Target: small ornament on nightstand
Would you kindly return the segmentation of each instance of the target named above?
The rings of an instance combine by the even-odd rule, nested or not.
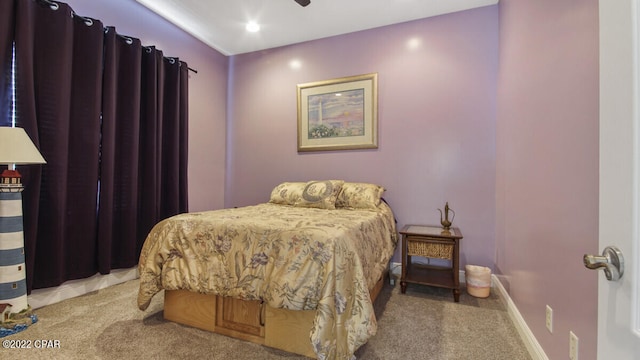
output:
[[[441,219],[440,221],[442,226],[445,230],[449,230],[455,217],[455,212],[451,209],[449,207],[448,202],[446,202],[444,210],[444,220],[443,217],[443,213],[441,209],[438,209],[440,213],[440,217]],[[450,210],[453,214],[453,216],[449,221],[449,214]]]

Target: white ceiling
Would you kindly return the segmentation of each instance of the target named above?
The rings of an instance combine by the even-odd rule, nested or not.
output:
[[[496,4],[499,0],[311,0],[311,4],[305,7],[300,6],[293,0],[135,0],[157,13],[223,54],[232,55],[255,51],[383,26],[479,7]],[[262,29],[256,33],[247,32],[245,27],[248,21],[256,21]]]

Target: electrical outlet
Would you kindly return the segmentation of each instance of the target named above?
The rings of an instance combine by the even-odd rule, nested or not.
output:
[[[550,333],[553,333],[553,312],[552,308],[548,305],[546,305],[546,326]]]
[[[570,360],[578,360],[578,338],[571,330],[570,333],[570,352],[569,356]]]

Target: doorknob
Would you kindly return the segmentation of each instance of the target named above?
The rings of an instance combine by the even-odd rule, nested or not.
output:
[[[592,255],[585,254],[583,258],[584,264],[588,269],[603,269],[605,273],[607,280],[612,281],[617,281],[624,275],[624,258],[620,249],[614,246],[607,246],[603,251],[602,256]]]

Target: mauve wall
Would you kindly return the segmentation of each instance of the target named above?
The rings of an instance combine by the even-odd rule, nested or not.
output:
[[[500,64],[498,80],[497,143],[497,163],[496,267],[502,273],[501,280],[508,285],[511,296],[530,328],[550,359],[568,359],[570,329],[580,338],[579,359],[596,359],[597,295],[597,277],[582,265],[582,254],[598,248],[598,100],[598,0],[500,0]],[[553,308],[554,327],[552,335],[545,327],[545,308],[547,304]]]
[[[376,183],[386,187],[385,197],[395,211],[399,226],[410,223],[439,224],[438,208],[443,208],[447,200],[457,214],[454,224],[462,229],[461,264],[472,263],[493,267],[495,254],[495,107],[498,46],[498,6],[482,8],[274,49],[235,56],[230,59],[230,88],[228,115],[228,148],[226,206],[241,206],[268,201],[272,188],[280,182],[333,178]],[[297,119],[296,84],[374,72],[378,72],[379,108],[379,148],[374,150],[304,153],[297,153]],[[295,60],[301,64],[301,68],[291,68],[290,63]],[[395,261],[400,261],[397,251]]]
[[[163,52],[165,56],[178,57],[199,73],[190,72],[189,85],[189,165],[188,169],[189,203],[190,212],[224,207],[225,136],[227,69],[228,58],[219,53],[133,0],[112,0],[106,1],[84,0],[69,0],[64,2],[68,3],[77,14],[99,19],[107,26],[115,26],[118,33],[141,39],[143,45],[154,45]]]

